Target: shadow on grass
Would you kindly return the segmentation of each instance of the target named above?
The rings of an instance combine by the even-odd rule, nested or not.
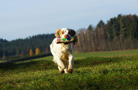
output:
[[[19,72],[20,70],[23,71],[29,70],[27,71],[31,70],[30,71],[45,70],[52,69],[56,68],[56,66],[52,61],[46,60],[42,60],[38,61],[30,61],[17,63],[15,62],[5,63],[1,63],[0,65],[0,69],[5,71],[10,70],[16,70],[16,68]]]
[[[0,65],[0,69],[5,70],[3,71],[9,70],[13,70],[15,69],[24,71],[27,70],[32,70],[30,71],[37,70],[46,70],[53,69],[57,69],[57,65],[51,60],[52,61],[46,60],[42,60],[38,61],[31,61],[16,63],[17,62],[2,63]],[[90,66],[88,67],[92,67],[96,65],[108,64],[116,62],[119,62],[123,60],[129,60],[125,58],[127,57],[109,57],[111,58],[107,57],[109,58],[95,57],[88,57],[90,58],[82,59],[76,59],[74,63],[74,68],[86,67]],[[128,58],[131,59],[132,61],[132,58]]]

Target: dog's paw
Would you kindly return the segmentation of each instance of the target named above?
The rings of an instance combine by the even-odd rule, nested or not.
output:
[[[62,73],[60,74],[64,73],[64,70],[63,70],[59,72]]]
[[[72,69],[68,69],[69,74],[70,73],[73,73],[73,70]]]

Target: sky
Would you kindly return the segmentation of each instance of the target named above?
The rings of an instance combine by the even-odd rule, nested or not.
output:
[[[138,15],[138,0],[0,0],[0,38],[6,39],[9,40],[14,40],[20,38],[24,38],[35,35],[40,34],[48,34],[55,33],[56,29],[59,29],[67,27],[67,28],[71,28],[77,31],[78,29],[83,28],[87,28],[90,24],[94,26],[95,27],[100,20],[103,20],[106,24],[110,18],[117,17],[119,13],[120,14],[125,15],[132,14]]]

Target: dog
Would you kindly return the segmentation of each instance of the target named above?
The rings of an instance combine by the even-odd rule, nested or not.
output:
[[[73,52],[72,43],[59,43],[59,45],[56,41],[56,38],[64,38],[69,39],[71,39],[75,37],[76,35],[76,34],[75,30],[66,28],[61,28],[63,29],[57,29],[55,34],[55,38],[56,37],[52,42],[50,45],[50,50],[53,56],[53,60],[58,66],[58,70],[59,68],[60,73],[69,73],[67,72],[72,73],[73,71],[74,59]],[[76,43],[74,42],[73,42],[74,44]]]

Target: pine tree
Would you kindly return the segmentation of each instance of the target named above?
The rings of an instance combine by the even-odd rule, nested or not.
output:
[[[38,55],[40,52],[39,48],[36,48],[35,53],[35,55]]]
[[[100,28],[104,26],[105,25],[103,21],[101,19],[97,25],[97,28]]]
[[[92,24],[91,26],[90,24],[87,29],[88,30],[92,32],[93,28]]]

